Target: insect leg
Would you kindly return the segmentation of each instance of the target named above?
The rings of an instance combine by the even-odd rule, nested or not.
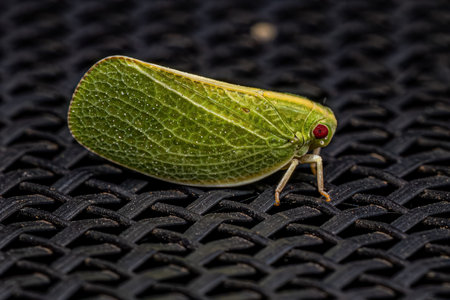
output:
[[[312,173],[315,175],[316,175],[316,165],[315,163],[311,163],[310,165]],[[321,154],[320,153],[321,148],[319,147],[315,149],[314,149],[312,153],[312,154],[317,155]]]
[[[297,159],[292,159],[292,160],[287,170],[276,188],[275,193],[275,201],[274,205],[277,206],[281,205],[280,204],[280,200],[279,197],[281,192],[287,183],[289,179],[294,171],[296,167],[299,163],[299,160]]]
[[[331,201],[329,194],[324,191],[323,176],[323,169],[322,160],[321,156],[313,154],[306,154],[300,158],[300,163],[315,163],[316,167],[317,175],[316,173],[317,180],[317,184],[319,193],[325,197],[327,201]]]

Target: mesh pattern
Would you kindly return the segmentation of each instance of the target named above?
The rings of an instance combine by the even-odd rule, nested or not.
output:
[[[446,299],[450,298],[450,208],[449,145],[450,4],[446,1],[240,1],[51,1],[4,1],[0,5],[0,299],[306,299]],[[198,189],[160,182],[104,161],[76,144],[67,129],[66,112],[73,88],[87,68],[100,58],[117,53],[233,83],[302,94],[319,101],[326,97],[339,122],[337,135],[324,152],[326,187],[333,200],[330,204],[320,200],[307,165],[299,167],[284,192],[281,207],[273,207],[273,192],[281,172],[255,184],[233,189]],[[267,21],[278,30],[274,40],[262,41],[251,35],[253,25]]]

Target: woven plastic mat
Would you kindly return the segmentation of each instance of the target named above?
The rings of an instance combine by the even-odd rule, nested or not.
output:
[[[101,1],[0,1],[0,299],[398,299],[450,299],[450,84],[450,5],[448,1],[284,1],[166,1]],[[277,173],[262,181],[234,189],[198,189],[162,182],[114,165],[86,151],[74,141],[67,128],[66,115],[72,91],[86,69],[102,57],[120,54],[229,82],[304,95],[331,106],[340,124],[333,142],[323,152],[326,186],[333,200],[328,203],[319,198],[309,166],[299,166],[282,195],[282,206],[273,207],[274,189],[283,173]]]

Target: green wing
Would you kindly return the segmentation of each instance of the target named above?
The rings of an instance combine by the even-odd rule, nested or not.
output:
[[[291,142],[294,136],[274,107],[258,90],[225,83],[123,57],[110,57],[100,61],[89,70],[76,88],[69,110],[69,128],[79,143],[94,152],[107,159],[145,174],[168,181],[193,185],[216,186],[228,186],[244,184],[257,180],[274,172],[290,161],[294,154],[295,147]]]

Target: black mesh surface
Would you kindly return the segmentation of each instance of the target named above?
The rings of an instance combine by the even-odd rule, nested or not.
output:
[[[288,1],[227,1],[103,1],[1,0],[0,5],[0,299],[382,299],[450,299],[450,150],[450,5],[448,1]],[[330,105],[338,117],[338,131],[331,145],[324,150],[326,189],[333,199],[329,204],[319,197],[309,166],[299,166],[284,192],[281,207],[273,207],[274,188],[282,175],[282,171],[260,182],[234,189],[199,189],[161,182],[120,167],[89,153],[75,142],[67,128],[66,115],[72,91],[86,69],[102,57],[120,54],[233,83],[301,94]],[[277,32],[275,37],[260,35],[261,22]]]

